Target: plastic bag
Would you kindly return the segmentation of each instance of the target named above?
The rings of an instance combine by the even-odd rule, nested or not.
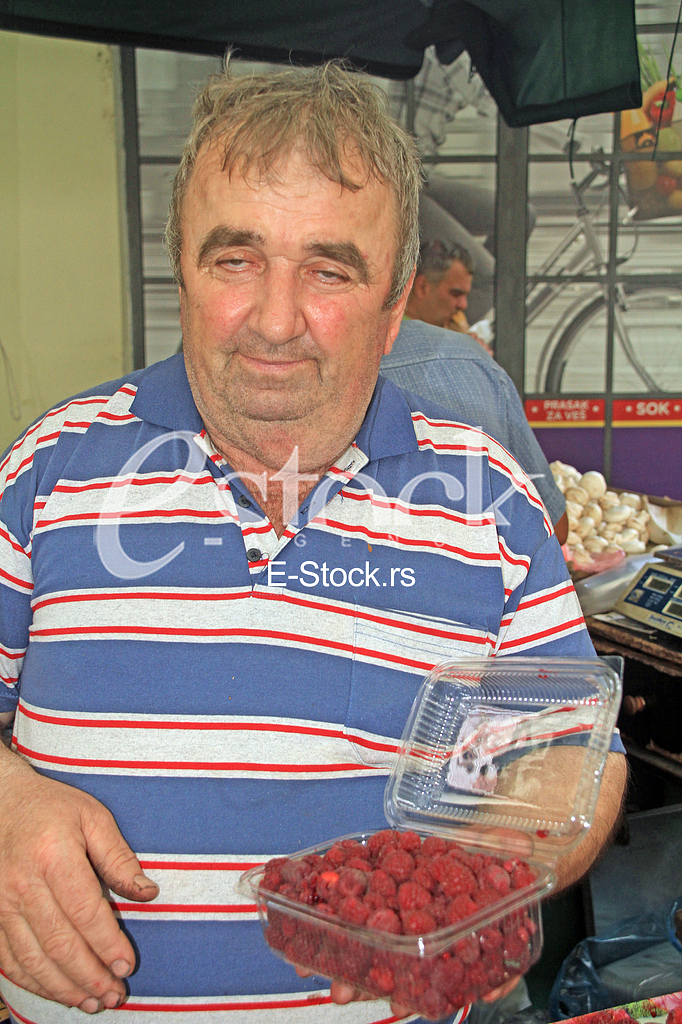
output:
[[[682,915],[682,898],[677,898],[636,918],[624,920],[599,937],[589,937],[580,942],[565,959],[552,987],[549,999],[550,1020],[562,1020],[640,999],[649,998],[682,988],[682,945],[676,931],[676,915]],[[624,972],[634,990],[626,996],[618,983],[613,967],[625,960],[629,961]]]

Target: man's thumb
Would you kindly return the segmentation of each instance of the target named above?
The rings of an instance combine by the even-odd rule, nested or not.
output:
[[[107,814],[101,816],[89,831],[85,835],[89,860],[100,878],[113,892],[122,897],[136,901],[151,901],[159,894],[159,885],[144,874],[138,859],[123,838],[112,817]]]

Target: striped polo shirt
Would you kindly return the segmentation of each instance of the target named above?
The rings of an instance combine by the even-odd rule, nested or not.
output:
[[[266,948],[254,906],[234,889],[241,872],[255,864],[351,832],[384,828],[383,790],[415,692],[428,671],[440,661],[461,657],[532,653],[550,656],[594,656],[564,560],[537,492],[511,456],[493,439],[380,377],[359,435],[301,504],[279,539],[251,495],[212,445],[194,403],[180,355],[64,402],[29,428],[2,459],[0,545],[0,711],[17,709],[12,744],[39,772],[91,793],[108,807],[160,893],[153,903],[135,904],[111,895],[111,903],[140,953],[127,1004],[98,1018],[104,1023],[172,1024],[367,1024],[394,1020],[385,1001],[333,1005],[322,978],[302,978]],[[41,999],[0,978],[0,989],[16,1020],[27,1024],[63,1024],[79,1013]]]

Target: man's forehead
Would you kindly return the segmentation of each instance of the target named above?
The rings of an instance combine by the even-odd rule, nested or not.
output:
[[[383,180],[369,173],[358,155],[350,148],[342,155],[341,170],[343,175],[353,186],[348,188],[328,175],[307,154],[302,146],[291,148],[272,158],[257,153],[237,159],[228,163],[226,159],[226,141],[221,138],[212,138],[202,144],[197,155],[188,183],[188,191],[204,192],[213,183],[220,181],[221,187],[248,188],[257,191],[267,189],[285,195],[293,189],[304,188],[314,181],[337,188],[340,196],[346,194],[376,198],[377,205],[394,202],[393,189]]]

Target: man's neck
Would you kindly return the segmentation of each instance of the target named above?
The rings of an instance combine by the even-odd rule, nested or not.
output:
[[[247,448],[223,437],[207,425],[207,431],[214,446],[227,461],[233,471],[239,474],[241,481],[267,516],[279,537],[294,516],[301,503],[351,443],[356,431],[338,448],[326,450],[319,448],[309,452],[304,445],[299,445],[292,435],[273,423],[267,445],[253,444]]]

